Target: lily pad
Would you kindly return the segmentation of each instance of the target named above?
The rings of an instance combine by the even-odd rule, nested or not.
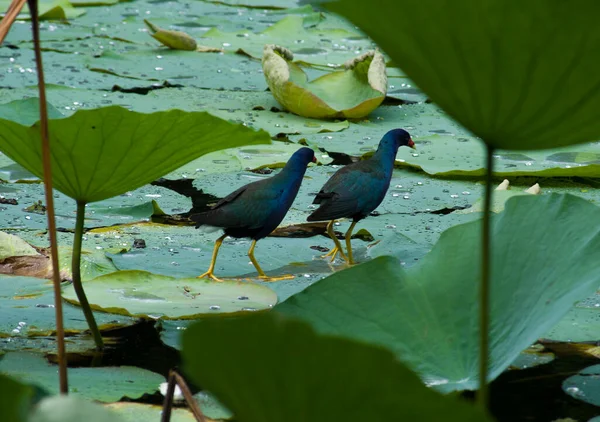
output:
[[[210,319],[193,325],[184,333],[183,356],[186,372],[193,380],[211,391],[241,420],[248,422],[311,421],[315,422],[338,420],[351,422],[368,420],[381,421],[393,419],[410,420],[484,421],[489,419],[478,408],[454,397],[444,396],[423,386],[417,376],[397,361],[394,355],[385,349],[345,339],[316,334],[308,324],[282,318],[272,313],[226,320]],[[203,340],[208,338],[212,340],[209,348]],[[216,359],[222,364],[214,366]]]
[[[39,254],[31,245],[23,240],[17,236],[0,231],[0,260],[1,260],[7,257],[30,255],[34,256]]]
[[[569,395],[574,398],[600,407],[600,365],[593,365],[582,370],[566,379],[562,385],[563,390]]]
[[[387,2],[377,7],[361,0],[345,0],[326,4],[327,8],[348,18],[373,38],[423,91],[457,121],[494,147],[516,149],[541,149],[591,141],[600,138],[600,121],[596,118],[600,106],[600,75],[597,71],[596,51],[600,48],[600,29],[595,18],[600,11],[600,4],[593,0],[582,1],[575,9],[565,2],[538,0],[529,2],[525,5],[518,0],[485,0],[474,5],[470,0],[446,2],[412,0],[400,2]],[[540,21],[544,22],[543,29],[531,30]],[[411,16],[399,25],[397,16]],[[436,30],[422,31],[423,22]]]
[[[376,51],[370,51],[345,63],[345,70],[324,75],[317,79],[309,82],[307,76],[300,67],[292,62],[294,56],[289,49],[275,45],[266,45],[262,57],[263,70],[271,91],[274,96],[284,107],[292,112],[301,116],[326,119],[331,118],[361,118],[366,116],[380,105],[385,98],[387,87],[387,79],[384,59],[382,54]]]
[[[267,287],[247,282],[233,281],[216,282],[211,280],[192,278],[183,279],[154,274],[148,272],[131,270],[117,272],[101,276],[89,281],[84,284],[92,309],[136,317],[149,317],[171,319],[191,319],[211,314],[229,313],[241,311],[251,311],[271,308],[277,301],[277,295]],[[78,303],[73,287],[68,287],[63,290],[63,298],[72,303]]]
[[[361,32],[350,25],[340,26],[339,21],[335,21],[334,27],[329,27],[328,21],[335,18],[327,17],[319,13],[314,13],[306,16],[296,15],[288,15],[258,34],[247,30],[232,32],[224,32],[216,28],[207,31],[200,40],[201,44],[216,47],[222,47],[230,51],[242,50],[254,58],[261,58],[264,44],[278,44],[289,48],[297,59],[306,63],[337,67],[342,63],[372,48],[370,40]]]
[[[135,400],[145,394],[150,394],[157,390],[159,384],[164,381],[164,377],[156,373],[135,367],[127,366],[120,367],[74,368],[69,368],[69,393],[81,397],[102,402],[114,402],[126,397]],[[0,373],[16,377],[23,382],[41,387],[53,394],[59,394],[59,389],[57,378],[57,366],[49,363],[39,354],[24,352],[11,352],[0,357]]]
[[[86,10],[74,8],[72,4],[69,0],[43,0],[39,2],[38,16],[40,20],[63,20],[76,18],[84,14]],[[18,16],[17,19],[31,19],[28,8],[24,8]],[[0,10],[6,11],[10,4],[10,0],[0,0]]]
[[[120,421],[127,422],[154,421],[160,420],[162,413],[162,406],[137,403],[119,402],[105,405],[105,407],[111,410],[111,413],[118,415]],[[195,422],[196,420],[191,411],[183,408],[172,408],[171,419],[172,422]]]
[[[50,282],[36,278],[0,275],[0,337],[9,336],[17,337],[48,336],[55,333],[55,314],[53,288]],[[69,304],[63,304],[64,329],[71,333],[83,332],[88,328],[80,308]],[[136,320],[125,316],[119,316],[103,313],[94,313],[95,317],[101,329],[132,324]]]
[[[68,118],[50,121],[50,127],[54,176],[54,186],[65,194],[82,202],[93,202],[115,196],[143,185],[177,168],[196,157],[226,146],[245,144],[268,143],[268,135],[264,132],[255,132],[244,127],[226,122],[205,113],[188,113],[177,110],[147,114],[136,113],[114,106],[90,111],[81,110]],[[41,157],[38,126],[26,127],[10,121],[0,119],[0,149],[37,176],[42,174]],[[83,138],[87,142],[77,142]]]
[[[277,311],[309,321],[321,332],[350,337],[387,346],[403,361],[420,374],[426,383],[444,391],[477,388],[478,384],[478,304],[477,289],[473,288],[479,279],[480,225],[480,220],[454,227],[444,232],[430,253],[416,265],[404,270],[396,259],[387,257],[378,258],[320,281],[276,307]],[[600,208],[574,196],[553,194],[544,196],[531,195],[514,197],[508,201],[504,212],[492,216],[491,230],[494,240],[492,251],[492,278],[490,344],[490,379],[497,377],[522,351],[556,324],[569,310],[574,302],[593,293],[600,282],[597,266],[600,250],[600,226],[588,224],[600,218]]]
[[[39,102],[39,98],[30,98],[12,103],[0,105],[0,119],[11,120],[26,126],[35,124],[40,119]],[[62,113],[51,104],[47,104],[47,111],[49,119],[58,119],[64,117]]]
[[[84,420],[87,422],[125,422],[119,415],[98,404],[80,398],[76,396],[65,396],[61,395],[44,398],[39,402],[33,410],[28,422],[80,422]]]

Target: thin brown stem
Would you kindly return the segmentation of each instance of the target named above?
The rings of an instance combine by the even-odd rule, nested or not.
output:
[[[37,0],[28,0],[31,17],[35,57],[37,68],[39,96],[40,122],[40,129],[42,149],[43,174],[45,189],[45,197],[51,255],[53,285],[54,289],[55,311],[57,339],[57,352],[59,368],[59,389],[62,394],[68,394],[67,370],[65,348],[65,337],[63,321],[60,270],[59,266],[57,237],[53,196],[51,159],[50,151],[47,108],[42,58],[39,31]]]
[[[163,404],[163,408],[161,422],[169,422],[170,420],[173,404],[173,398],[176,384],[178,385],[197,422],[206,422],[207,420],[193,396],[183,377],[175,370],[171,370],[169,373],[168,384],[167,390]]]
[[[477,400],[480,406],[486,411],[489,400],[489,393],[487,381],[489,361],[489,336],[490,314],[490,290],[491,260],[491,247],[490,218],[492,194],[493,160],[493,147],[488,145],[486,151],[486,174],[482,230],[482,235],[481,278],[479,296],[480,321],[479,364],[479,390],[477,396]]]
[[[3,42],[11,27],[13,23],[16,19],[21,10],[27,1],[28,0],[13,0],[0,23],[0,45]]]

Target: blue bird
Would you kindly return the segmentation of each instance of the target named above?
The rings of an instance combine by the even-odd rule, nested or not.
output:
[[[211,210],[189,216],[197,224],[196,228],[205,225],[223,228],[225,233],[216,240],[209,269],[198,278],[208,277],[215,280],[220,281],[214,274],[214,269],[219,249],[225,237],[229,236],[237,238],[247,237],[252,239],[252,243],[248,252],[248,256],[259,274],[259,278],[265,281],[274,281],[292,278],[294,276],[272,277],[266,276],[253,255],[256,242],[270,234],[282,221],[295,199],[309,163],[316,162],[314,150],[304,147],[295,152],[281,171],[273,177],[248,184],[238,189],[219,201]]]
[[[316,196],[313,203],[321,206],[308,216],[307,221],[322,221],[331,220],[327,226],[327,232],[336,245],[326,256],[331,256],[332,263],[338,253],[350,264],[354,264],[350,239],[354,228],[358,221],[366,217],[381,204],[389,187],[393,170],[395,158],[399,147],[406,146],[414,149],[415,145],[408,132],[402,129],[395,129],[387,132],[380,141],[378,148],[374,155],[369,159],[350,164],[340,169],[329,179]],[[345,237],[348,254],[344,254],[340,243],[334,234],[333,227],[335,220],[342,218],[352,218],[353,222],[346,233]]]

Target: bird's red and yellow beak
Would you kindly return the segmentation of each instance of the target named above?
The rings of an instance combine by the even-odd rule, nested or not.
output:
[[[416,147],[414,141],[411,139],[413,138],[411,138],[408,143],[408,146],[411,148],[416,150]]]
[[[318,162],[315,156],[313,156],[312,161],[314,163],[318,163]]]

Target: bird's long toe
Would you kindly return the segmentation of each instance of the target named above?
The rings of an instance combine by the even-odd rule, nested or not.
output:
[[[196,277],[199,278],[209,278],[215,281],[222,282],[223,280],[216,277],[212,271],[208,271]]]
[[[295,278],[295,276],[290,274],[286,274],[288,275],[276,276],[278,277],[262,276],[257,277],[260,281],[269,282],[275,282],[285,280],[290,280]]]

